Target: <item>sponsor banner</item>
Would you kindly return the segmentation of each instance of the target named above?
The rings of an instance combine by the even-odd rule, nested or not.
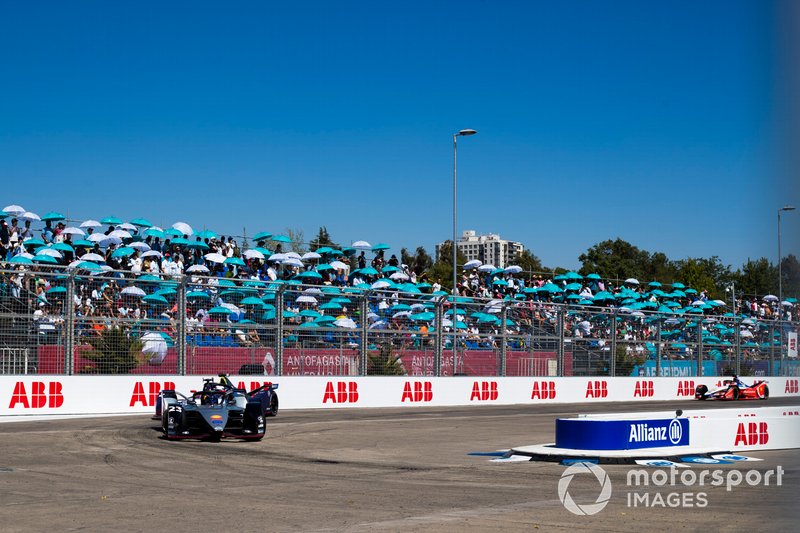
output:
[[[789,332],[787,335],[787,356],[790,358],[798,358],[798,345],[797,347],[798,333],[796,332]]]
[[[377,377],[327,376],[234,376],[230,378],[241,387],[250,390],[272,381],[280,383],[279,396],[282,409],[370,407],[459,406],[640,401],[693,400],[695,387],[702,383],[710,387],[721,381],[721,377],[698,378],[492,377],[438,377],[412,376]],[[171,388],[185,394],[201,388],[203,375],[183,376],[136,375],[118,376],[84,376],[37,375],[33,376],[0,376],[0,417],[37,414],[54,415],[151,413],[161,389]],[[771,397],[800,396],[799,378],[768,378]],[[767,407],[764,403],[752,401],[753,407]],[[794,414],[799,410],[787,408],[787,413]],[[210,371],[205,377],[214,376]]]
[[[689,420],[685,418],[622,420],[604,420],[585,418],[576,419],[556,419],[556,447],[561,448],[588,450],[620,450],[682,446],[687,446],[690,442],[690,429]]]

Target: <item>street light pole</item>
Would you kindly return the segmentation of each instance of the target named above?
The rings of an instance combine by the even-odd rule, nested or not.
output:
[[[785,207],[779,208],[777,212],[778,222],[777,228],[778,232],[778,256],[779,278],[779,289],[778,294],[779,300],[778,304],[780,310],[782,305],[783,300],[782,289],[782,264],[781,241],[781,232],[780,228],[781,214],[782,211],[792,211],[797,209],[793,206],[786,205]]]
[[[453,352],[453,372],[455,375],[456,367],[457,331],[456,295],[457,297],[457,247],[456,243],[457,235],[457,138],[460,136],[471,136],[478,132],[472,129],[463,129],[453,135],[453,238],[452,242],[453,284],[452,289],[453,301],[451,321],[452,325],[453,340],[452,344]]]

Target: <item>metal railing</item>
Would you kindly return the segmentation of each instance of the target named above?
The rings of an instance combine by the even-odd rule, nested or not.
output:
[[[0,374],[202,374],[217,373],[286,375],[545,376],[602,375],[687,376],[734,373],[746,375],[800,375],[798,359],[788,357],[787,339],[799,331],[798,321],[760,320],[728,314],[670,314],[605,307],[574,306],[526,299],[495,300],[459,298],[455,303],[445,294],[401,293],[390,290],[296,284],[198,276],[158,277],[122,272],[103,272],[91,275],[71,271],[0,270]]]

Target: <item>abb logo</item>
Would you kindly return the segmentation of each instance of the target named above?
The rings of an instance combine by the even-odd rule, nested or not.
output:
[[[167,381],[162,384],[158,382],[148,382],[147,392],[145,392],[145,388],[143,382],[136,382],[132,393],[129,406],[132,407],[139,403],[143,406],[150,407],[155,406],[159,392],[163,389],[175,389],[175,383]]]
[[[683,380],[678,382],[677,396],[680,397],[694,396],[695,390],[695,384],[693,380]]]
[[[553,381],[543,381],[541,382],[534,382],[532,388],[531,399],[555,399],[557,394],[556,387],[556,383]]]
[[[19,404],[24,408],[57,408],[63,405],[64,398],[62,392],[62,384],[59,382],[35,382],[30,383],[30,393],[29,395],[24,382],[16,382],[12,396],[9,405],[9,409],[13,409]]]
[[[608,391],[607,382],[603,380],[604,381],[589,381],[587,385],[585,396],[587,398],[604,398],[608,396]]]
[[[246,383],[243,381],[239,381],[236,388],[252,391],[260,387],[272,385],[272,382],[266,381],[261,382],[257,381],[251,381],[248,389],[246,386]]]
[[[485,381],[481,382],[475,381],[473,384],[472,391],[470,397],[470,401],[478,400],[479,401],[493,401],[498,399],[498,383],[493,381],[489,382]]]
[[[357,382],[346,382],[341,381],[337,382],[328,382],[325,391],[323,398],[323,405],[329,401],[333,403],[355,403],[359,400],[358,386]]]
[[[635,387],[633,397],[654,397],[654,381],[637,381]]]
[[[404,387],[401,399],[401,403],[406,401],[415,402],[430,402],[433,398],[432,383],[427,381],[423,382],[418,381],[410,382],[406,381]]]
[[[736,416],[738,417],[753,417],[758,416],[754,413],[741,413]]]
[[[738,426],[734,446],[743,445],[751,446],[756,444],[763,445],[767,443],[769,439],[768,428],[767,422],[750,422],[746,423],[739,423]]]
[[[788,411],[782,413],[782,416],[800,416],[800,411]]]
[[[800,380],[794,379],[790,379],[786,381],[785,393],[790,394],[797,394],[800,390]]]

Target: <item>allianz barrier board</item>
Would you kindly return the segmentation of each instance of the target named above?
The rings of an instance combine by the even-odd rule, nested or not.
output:
[[[556,447],[561,448],[589,450],[619,450],[664,447],[685,446],[689,444],[690,421],[685,418],[622,420],[571,419],[556,419]]]

